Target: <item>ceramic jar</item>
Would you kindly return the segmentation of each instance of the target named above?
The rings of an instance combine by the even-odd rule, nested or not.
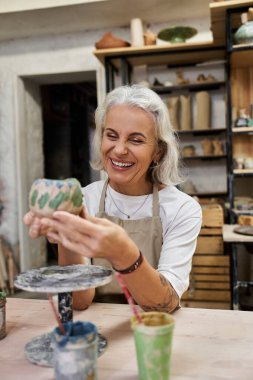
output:
[[[253,169],[253,157],[248,157],[244,159],[244,168],[247,169]]]
[[[248,21],[238,28],[234,35],[234,42],[237,44],[252,44],[253,42],[253,21]]]

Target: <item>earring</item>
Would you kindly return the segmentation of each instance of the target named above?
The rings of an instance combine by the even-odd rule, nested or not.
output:
[[[152,162],[151,166],[150,164],[150,169],[154,169],[154,168],[158,167],[159,162],[158,161],[156,162]]]

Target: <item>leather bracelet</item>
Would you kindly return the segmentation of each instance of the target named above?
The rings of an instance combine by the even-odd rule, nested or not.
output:
[[[113,268],[115,271],[121,274],[128,274],[133,272],[140,266],[143,261],[143,256],[141,252],[140,253],[140,254],[138,258],[132,265],[125,269],[121,270],[119,270],[115,268]]]

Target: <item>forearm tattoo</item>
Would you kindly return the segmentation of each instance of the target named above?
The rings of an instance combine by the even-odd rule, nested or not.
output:
[[[143,310],[146,311],[159,311],[169,313],[175,310],[179,305],[179,298],[176,292],[172,286],[168,281],[163,275],[159,274],[161,285],[165,288],[165,293],[164,300],[162,303],[158,303],[151,306],[152,305],[140,305]]]

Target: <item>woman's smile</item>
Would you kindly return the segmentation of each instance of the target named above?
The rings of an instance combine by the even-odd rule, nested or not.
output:
[[[133,166],[134,164],[133,162],[119,161],[114,159],[110,159],[113,167],[117,169],[123,170],[121,169],[127,169]]]

